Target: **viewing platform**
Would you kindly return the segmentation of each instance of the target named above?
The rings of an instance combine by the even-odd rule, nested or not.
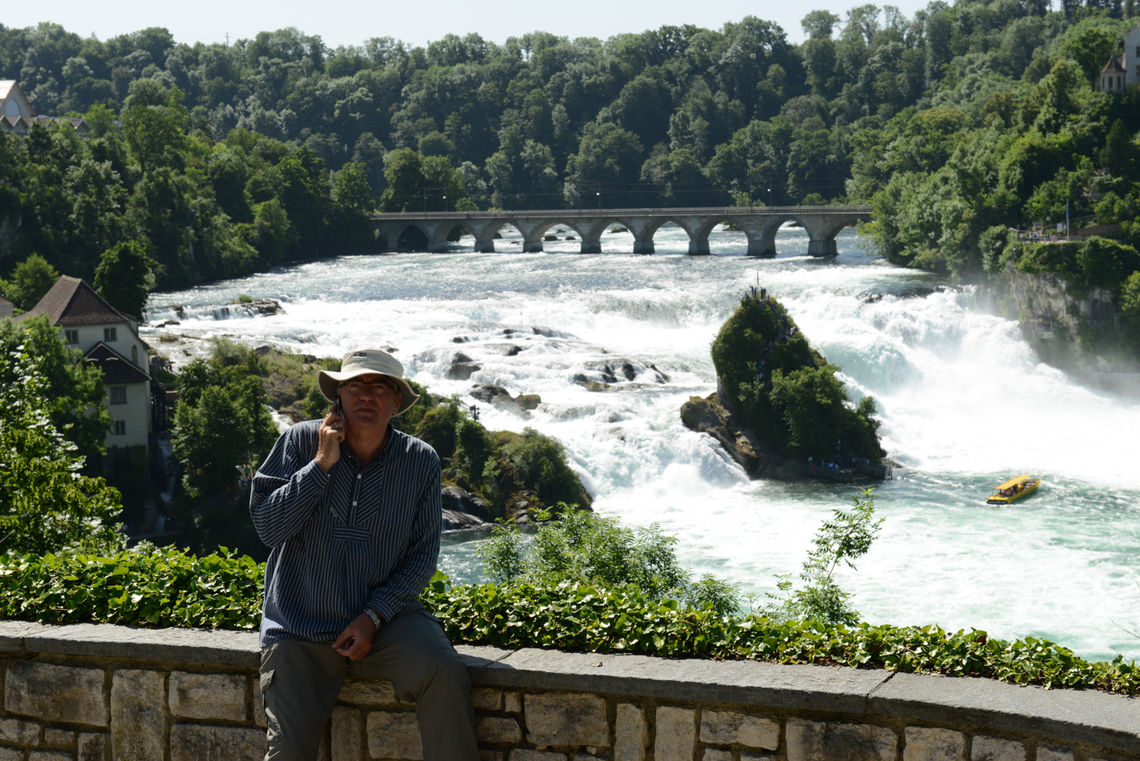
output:
[[[550,230],[560,226],[573,231],[581,242],[580,252],[590,254],[603,253],[601,235],[613,225],[621,225],[633,235],[635,254],[651,254],[655,251],[653,237],[662,226],[672,222],[684,230],[689,238],[688,254],[709,255],[709,235],[717,225],[727,224],[747,236],[747,255],[767,257],[776,256],[776,235],[781,225],[790,221],[801,226],[809,236],[808,254],[819,257],[836,256],[835,236],[840,230],[871,219],[871,206],[785,206],[781,207],[737,207],[537,210],[523,211],[463,211],[379,213],[371,217],[380,244],[385,251],[425,250],[438,253],[449,250],[449,243],[465,233],[474,237],[476,253],[495,252],[495,238],[504,227],[516,228],[523,238],[523,252],[542,252],[544,240]]]

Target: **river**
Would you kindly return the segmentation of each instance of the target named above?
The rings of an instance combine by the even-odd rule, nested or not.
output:
[[[820,523],[859,492],[851,486],[752,481],[708,438],[681,425],[678,408],[692,395],[706,396],[716,388],[710,343],[749,286],[763,286],[783,303],[815,348],[841,368],[841,377],[854,399],[870,393],[878,403],[884,447],[901,468],[874,492],[882,532],[854,572],[843,568],[838,579],[868,622],[981,629],[998,638],[1045,637],[1094,660],[1140,657],[1140,467],[1135,463],[1140,401],[1085,387],[1038,361],[1014,323],[977,307],[972,289],[946,287],[933,276],[888,265],[850,230],[840,234],[836,259],[812,260],[802,230],[784,228],[773,260],[746,257],[744,235],[720,229],[709,238],[713,256],[687,257],[684,233],[667,227],[656,234],[656,255],[633,255],[630,234],[606,233],[601,255],[578,255],[576,240],[548,241],[545,253],[523,254],[517,237],[498,241],[499,254],[472,254],[469,238],[455,252],[346,256],[150,298],[143,336],[178,363],[187,360],[185,344],[162,342],[170,336],[218,336],[323,356],[339,356],[351,346],[391,346],[411,377],[437,393],[465,397],[474,383],[490,383],[543,399],[534,412],[505,411],[478,403],[480,420],[491,429],[534,428],[558,439],[595,499],[594,509],[632,526],[655,524],[678,540],[679,557],[694,574],[713,573],[759,599],[774,591],[776,574],[796,574]],[[1008,508],[983,504],[993,484],[1023,471],[1044,476],[1038,493]],[[473,541],[446,544],[440,566],[459,581],[481,578]],[[224,304],[242,295],[280,300],[280,314],[261,317]],[[458,351],[481,368],[467,381],[446,377]],[[588,391],[575,376],[601,380],[606,366],[619,370],[610,391]],[[158,327],[180,307],[180,324]]]

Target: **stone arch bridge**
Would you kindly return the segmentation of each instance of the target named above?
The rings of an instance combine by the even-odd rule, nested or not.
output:
[[[728,224],[746,234],[749,256],[774,256],[777,231],[784,222],[799,223],[809,235],[809,255],[823,257],[837,255],[835,235],[844,228],[871,219],[871,206],[789,206],[784,207],[749,207],[499,211],[409,212],[374,214],[372,220],[379,242],[385,251],[409,250],[408,236],[416,231],[426,239],[426,251],[444,252],[457,232],[474,235],[476,252],[494,252],[494,238],[504,226],[514,226],[522,235],[524,252],[541,252],[546,234],[554,227],[563,226],[574,231],[581,242],[581,253],[602,253],[601,234],[616,223],[625,226],[634,236],[634,253],[654,254],[653,236],[662,226],[672,221],[689,235],[689,255],[709,254],[709,234],[717,224]]]

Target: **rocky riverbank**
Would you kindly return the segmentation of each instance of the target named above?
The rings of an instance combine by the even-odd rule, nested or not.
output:
[[[981,300],[999,313],[1019,321],[1024,336],[1041,360],[1090,385],[1117,393],[1140,394],[1140,364],[1120,347],[1120,329],[1113,292],[1103,288],[1078,288],[1055,273],[1024,273],[1011,265],[1006,268],[1002,276],[991,281],[980,294]]]

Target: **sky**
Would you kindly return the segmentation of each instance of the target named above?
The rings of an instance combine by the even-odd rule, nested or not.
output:
[[[0,25],[19,29],[50,20],[83,37],[94,36],[100,40],[149,27],[166,27],[179,43],[222,43],[252,38],[258,33],[292,26],[309,35],[319,35],[328,48],[360,44],[371,37],[391,37],[413,46],[424,45],[449,33],[464,35],[473,32],[494,43],[539,30],[572,38],[585,36],[606,39],[620,33],[645,31],[667,25],[689,24],[716,30],[749,14],[780,24],[792,44],[803,40],[800,21],[810,10],[828,9],[844,20],[847,10],[863,3],[858,0],[825,0],[749,2],[742,0],[572,0],[563,3],[550,0],[411,0],[275,0],[255,3],[248,0],[197,0],[193,2],[171,2],[167,0],[38,0],[34,2],[10,2],[0,14]],[[875,5],[894,5],[910,18],[930,0],[896,0]]]

